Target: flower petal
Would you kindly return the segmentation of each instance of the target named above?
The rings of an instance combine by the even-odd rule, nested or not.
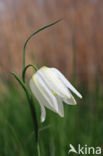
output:
[[[73,96],[71,94],[71,98],[70,99],[66,98],[63,99],[63,101],[67,104],[72,105],[76,105],[77,104]]]
[[[48,102],[44,97],[36,85],[32,79],[30,81],[30,86],[31,90],[35,97],[38,101],[40,105],[41,107],[41,105],[45,106],[49,109],[53,111],[55,111],[48,103]]]
[[[43,81],[44,83],[45,81],[46,87],[47,85],[49,89],[61,97],[64,98],[64,97],[71,98],[71,94],[69,93],[67,87],[63,84],[65,83],[61,83],[63,82],[51,71],[51,68],[43,67],[39,70],[38,69],[38,74],[39,74]]]
[[[33,93],[37,99],[41,107],[41,122],[44,122],[46,117],[46,113],[45,108],[43,105],[44,100],[43,99],[39,92],[38,91],[38,90],[34,84],[32,78],[30,81],[30,87]],[[39,97],[39,98],[38,99],[38,97]]]
[[[60,71],[55,68],[51,68],[51,69],[59,78],[64,84],[66,86],[80,98],[82,98],[82,96],[72,85],[65,77]]]
[[[33,76],[33,80],[37,87],[41,93],[42,95],[45,99],[47,102],[43,105],[46,106],[48,109],[48,105],[50,109],[51,107],[53,111],[58,113],[58,103],[56,99],[56,94],[54,97],[54,93],[50,90],[49,89],[46,85],[44,81],[42,79],[38,73],[37,73]]]
[[[54,107],[52,108],[48,102],[42,94],[37,86],[34,82],[32,78],[30,81],[30,86],[31,90],[38,101],[41,107],[41,122],[44,122],[46,115],[45,109],[44,106],[46,106],[46,107],[54,112],[58,113],[61,117],[65,116],[64,115],[64,110],[62,101],[60,97],[56,96],[55,99],[58,105],[58,112],[56,111]]]
[[[58,102],[58,110],[59,108],[58,114],[62,117],[64,117],[64,109],[62,100],[58,95],[56,98]]]
[[[46,113],[45,108],[43,105],[39,105],[41,106],[41,122],[44,122],[46,117]]]

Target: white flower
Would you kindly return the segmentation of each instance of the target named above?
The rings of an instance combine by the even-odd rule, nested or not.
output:
[[[64,115],[63,100],[66,104],[75,105],[76,103],[76,102],[70,91],[70,90],[76,94],[79,98],[82,98],[81,94],[74,88],[71,84],[64,76],[60,71],[55,68],[49,68],[44,66],[41,68],[33,75],[31,80],[30,81],[30,87],[32,92],[38,101],[41,107],[41,121],[43,122],[45,120],[46,114],[45,107],[46,107],[54,112],[58,113],[62,118]]]

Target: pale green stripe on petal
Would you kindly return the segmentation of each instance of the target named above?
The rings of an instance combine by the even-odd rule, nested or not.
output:
[[[64,109],[62,100],[58,95],[56,98],[58,102],[58,110],[59,108],[58,114],[62,117],[64,117]]]
[[[49,89],[41,78],[38,74],[39,73],[36,73],[35,78],[36,84],[41,93],[48,103],[48,105],[46,103],[45,106],[47,107],[49,105],[51,107],[53,111],[54,110],[56,112],[58,112],[58,104],[56,99],[54,95],[50,89],[49,91]],[[33,79],[34,81],[34,76]]]
[[[76,101],[72,95],[71,98],[71,99],[66,98],[62,100],[67,104],[72,105],[76,105],[77,104]]]
[[[55,76],[55,74],[49,69],[51,68],[42,68],[38,71],[38,75],[39,73],[41,77],[50,90],[54,91],[56,94],[62,97],[66,97],[65,96],[69,98],[71,98],[71,94],[69,93],[67,88],[65,86],[60,80],[60,78],[59,80],[57,76]]]
[[[32,79],[30,81],[30,86],[31,90],[35,97],[38,101],[40,105],[41,109],[41,122],[44,122],[46,117],[46,114],[45,109],[43,103],[45,102],[43,98],[40,94],[40,93],[34,83]]]
[[[65,77],[60,71],[55,68],[51,68],[51,69],[59,78],[66,86],[80,98],[82,98],[82,96],[73,86]]]
[[[31,79],[30,82],[30,87],[32,92],[38,101],[40,105],[46,106],[47,108],[55,112],[55,110],[50,106],[48,102],[44,97],[35,83],[33,79]]]

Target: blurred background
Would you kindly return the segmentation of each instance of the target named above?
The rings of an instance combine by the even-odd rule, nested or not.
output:
[[[36,30],[64,16],[64,20],[52,27],[42,32],[33,38],[29,43],[27,47],[26,59],[26,63],[33,63],[40,67],[44,65],[58,68],[73,84],[81,93],[83,96],[83,100],[76,99],[79,105],[75,106],[71,106],[65,105],[65,117],[63,120],[51,111],[47,110],[47,118],[45,123],[41,125],[40,138],[40,147],[42,152],[42,156],[64,156],[68,155],[69,144],[73,144],[76,148],[77,144],[92,146],[99,146],[103,147],[103,119],[102,121],[103,105],[102,103],[103,99],[103,42],[103,0],[77,0],[79,1],[71,0],[19,0],[0,0],[0,38],[1,36],[0,45],[0,155],[7,156],[22,155],[35,155],[35,151],[33,134],[33,128],[31,116],[25,94],[11,75],[10,72],[14,71],[19,75],[21,75],[22,63],[22,51],[24,43],[27,37]],[[28,81],[33,72],[32,70],[27,71]],[[39,105],[36,106],[39,122],[40,114]],[[49,127],[44,130],[41,129],[45,126]]]

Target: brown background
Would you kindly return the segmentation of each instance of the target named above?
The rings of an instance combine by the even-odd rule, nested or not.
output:
[[[39,28],[56,20],[64,16],[64,20],[51,28],[42,32],[29,42],[27,49],[26,62],[29,63],[35,63],[39,66],[45,65],[49,66],[53,66],[59,68],[70,80],[74,70],[76,73],[76,78],[79,83],[88,84],[92,87],[95,83],[95,80],[102,80],[103,70],[103,8],[103,0],[0,0],[0,77],[7,80],[10,77],[9,72],[14,71],[20,74],[22,65],[22,50],[25,39],[33,32]]]

